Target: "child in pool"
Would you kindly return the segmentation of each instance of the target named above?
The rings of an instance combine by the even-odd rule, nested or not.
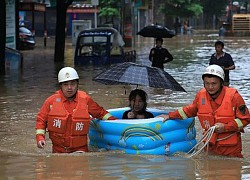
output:
[[[132,90],[129,96],[129,102],[130,110],[124,112],[122,119],[143,119],[152,118],[154,117],[152,113],[147,111],[146,112],[147,102],[147,96],[146,92],[140,89],[134,89],[136,90]]]

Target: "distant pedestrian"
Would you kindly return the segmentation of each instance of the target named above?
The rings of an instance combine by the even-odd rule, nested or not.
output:
[[[167,49],[162,47],[163,41],[163,39],[161,38],[157,38],[156,41],[156,45],[155,47],[151,49],[149,56],[149,59],[152,63],[152,67],[157,67],[163,69],[164,69],[164,63],[165,63],[169,62],[173,60],[173,56],[171,55]]]
[[[180,24],[179,19],[180,18],[176,17],[174,25],[175,33],[176,36],[179,32],[180,34],[181,22]]]
[[[210,65],[214,65],[212,64],[219,65],[224,70],[225,76],[224,84],[225,86],[229,86],[230,82],[229,73],[229,71],[235,69],[235,65],[233,60],[230,54],[227,53],[223,51],[224,45],[225,44],[221,41],[217,41],[216,43],[215,41],[215,47],[216,53],[213,54],[210,59],[209,64]]]
[[[188,21],[184,21],[183,26],[183,34],[189,34],[189,32],[190,30]]]
[[[219,34],[220,38],[221,36],[225,36],[226,29],[225,29],[223,25],[219,28]]]

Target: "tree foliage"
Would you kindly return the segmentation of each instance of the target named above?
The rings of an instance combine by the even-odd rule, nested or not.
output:
[[[115,17],[119,17],[120,15],[119,8],[121,5],[121,1],[119,0],[100,0],[99,3],[100,10],[99,15],[100,17],[104,17],[108,18],[111,17],[111,18]]]
[[[101,9],[100,10],[99,16],[104,17],[119,17],[119,11],[117,9],[109,7],[105,7]]]
[[[204,12],[204,20],[205,28],[209,28],[214,20],[214,16],[216,19],[216,25],[220,25],[219,18],[220,17],[224,15],[225,17],[226,13],[226,7],[228,3],[228,0],[219,0],[221,1],[215,0],[201,0],[201,3],[204,8],[203,10]]]
[[[203,8],[199,0],[165,0],[163,4],[160,9],[161,9],[161,12],[168,16],[177,17],[175,16],[184,17],[194,17],[199,15],[203,12]]]
[[[207,16],[215,15],[218,16],[225,14],[225,10],[228,3],[228,0],[201,0],[201,3],[204,8],[203,9],[204,14]]]

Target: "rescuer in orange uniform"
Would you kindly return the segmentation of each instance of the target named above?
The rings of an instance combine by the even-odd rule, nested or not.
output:
[[[210,127],[215,126],[215,130],[213,135],[209,142],[209,148],[208,150],[211,154],[228,156],[235,157],[243,158],[242,151],[242,147],[241,132],[244,132],[243,129],[246,125],[250,123],[250,117],[248,108],[246,106],[242,96],[238,93],[236,89],[224,86],[223,87],[224,75],[224,71],[220,66],[216,65],[210,65],[205,71],[202,76],[204,87],[197,94],[192,104],[186,106],[176,111],[171,112],[167,115],[159,115],[164,118],[163,122],[169,119],[185,119],[189,117],[193,117],[197,116],[203,129],[207,131]]]
[[[45,133],[47,128],[49,134],[49,138],[51,139],[53,146],[53,153],[61,153],[84,152],[88,152],[88,147],[87,136],[89,129],[89,125],[92,117],[100,119],[109,120],[114,120],[115,118],[109,113],[96,103],[88,94],[83,91],[78,90],[79,77],[75,69],[70,67],[65,67],[60,70],[58,74],[58,80],[61,89],[51,96],[47,98],[43,105],[38,113],[36,123],[36,136],[37,144],[38,148],[44,148],[45,144]]]

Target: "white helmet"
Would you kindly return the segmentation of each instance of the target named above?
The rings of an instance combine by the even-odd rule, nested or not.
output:
[[[224,71],[220,66],[216,65],[212,65],[208,66],[202,76],[202,79],[204,79],[204,76],[207,75],[212,75],[216,76],[220,78],[224,81],[224,77],[225,77]]]
[[[70,67],[65,67],[61,69],[58,74],[58,81],[59,83],[72,80],[76,80],[80,78],[79,77],[78,74],[74,68]]]

